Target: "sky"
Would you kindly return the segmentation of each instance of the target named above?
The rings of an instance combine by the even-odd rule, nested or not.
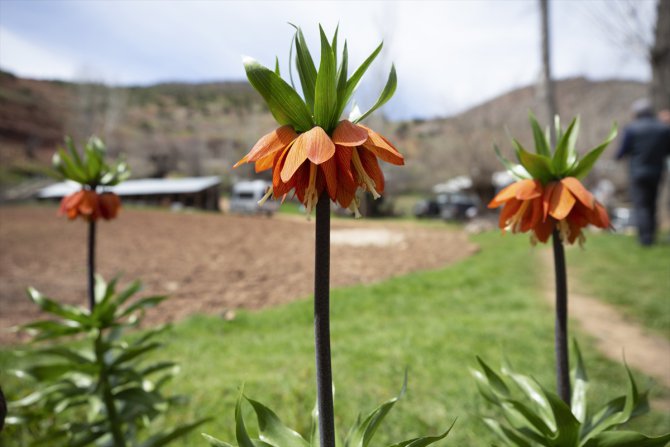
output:
[[[119,85],[142,85],[170,81],[196,82],[246,79],[241,57],[249,55],[267,66],[274,66],[275,55],[279,57],[283,75],[287,74],[289,51],[293,30],[289,22],[302,27],[313,54],[318,55],[318,23],[322,24],[329,36],[339,23],[339,41],[348,40],[350,67],[360,64],[383,39],[384,50],[366,75],[356,99],[364,110],[374,102],[394,62],[399,77],[395,96],[383,109],[391,119],[425,118],[455,114],[513,89],[536,82],[540,75],[540,21],[538,0],[349,1],[313,1],[119,0],[0,0],[0,68],[21,76],[40,79],[84,80]],[[551,0],[552,66],[554,78],[585,76],[591,79],[630,79],[646,81],[652,76],[643,55],[620,43],[623,32],[603,19],[612,9],[625,10],[627,3],[614,0]],[[654,20],[655,0],[635,0],[648,35]]]

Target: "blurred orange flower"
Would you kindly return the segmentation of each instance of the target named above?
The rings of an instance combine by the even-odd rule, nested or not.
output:
[[[377,158],[396,165],[404,165],[404,158],[386,138],[363,125],[352,123],[346,119],[339,123],[330,137],[322,128],[317,126],[301,134],[297,134],[290,125],[285,125],[262,137],[245,157],[235,164],[235,168],[244,163],[254,162],[256,173],[273,168],[272,188],[265,196],[261,203],[272,195],[276,198],[284,197],[292,190],[309,213],[325,190],[330,198],[344,208],[349,208],[358,215],[358,207],[355,195],[356,189],[360,187],[368,191],[377,199],[384,190],[384,176],[379,166]]]
[[[605,209],[581,183],[576,177],[567,177],[557,181],[550,182],[544,186],[537,180],[526,179],[518,181],[501,190],[488,205],[489,208],[496,208],[504,205],[499,218],[499,226],[503,231],[522,232],[533,231],[533,241],[546,242],[556,227],[559,231],[562,240],[571,244],[578,240],[581,246],[585,239],[581,229],[590,224],[603,229],[610,226],[609,218]]]
[[[83,189],[79,191],[64,197],[61,202],[59,211],[59,215],[67,215],[68,219],[73,220],[79,216],[88,221],[96,221],[100,216],[107,221],[116,217],[121,206],[120,198],[116,194],[107,192],[99,194],[92,190],[87,189]]]

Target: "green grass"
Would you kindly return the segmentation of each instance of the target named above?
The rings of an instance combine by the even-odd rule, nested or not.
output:
[[[409,368],[408,394],[398,403],[379,430],[373,445],[385,445],[419,435],[438,434],[458,418],[455,428],[441,446],[489,446],[493,439],[478,417],[490,413],[476,389],[469,372],[476,353],[497,367],[504,353],[518,370],[531,374],[548,387],[554,388],[553,357],[553,315],[540,290],[538,251],[530,247],[526,237],[501,237],[497,232],[473,238],[483,249],[477,254],[457,264],[439,270],[408,275],[373,285],[337,289],[332,292],[332,347],[337,431],[344,434],[359,412],[368,412],[399,391],[405,368]],[[175,325],[158,357],[180,362],[182,370],[170,389],[191,396],[190,405],[168,416],[165,424],[175,424],[205,416],[215,417],[200,430],[227,441],[234,441],[234,406],[240,384],[245,384],[245,394],[273,408],[285,423],[306,434],[315,397],[312,316],[312,302],[306,299],[259,312],[240,312],[232,322],[213,316],[195,316]],[[573,332],[580,340],[592,383],[594,400],[599,403],[624,392],[625,378],[623,366],[607,360],[594,351],[590,337]],[[654,412],[638,420],[632,427],[655,435],[670,427],[670,415]],[[195,433],[175,445],[190,446],[205,445]],[[654,386],[651,396],[669,398],[670,391]],[[645,387],[649,382],[638,373],[639,383]]]
[[[649,248],[641,247],[634,236],[600,234],[589,235],[584,250],[576,249],[568,250],[568,263],[575,275],[580,291],[615,305],[627,316],[631,317],[637,322],[670,339],[670,244],[660,243]]]

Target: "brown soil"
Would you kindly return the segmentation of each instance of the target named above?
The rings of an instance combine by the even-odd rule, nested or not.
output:
[[[122,272],[121,284],[137,279],[142,279],[145,294],[168,294],[171,298],[148,316],[148,323],[175,321],[194,313],[223,314],[237,308],[255,309],[275,305],[308,296],[313,286],[314,222],[301,217],[263,217],[157,211],[124,210],[118,220],[99,223],[97,270],[106,280]],[[0,344],[16,341],[17,336],[6,329],[39,317],[39,311],[26,297],[25,288],[31,285],[46,295],[68,303],[83,305],[86,301],[86,224],[82,221],[71,222],[56,216],[56,209],[51,207],[0,207]],[[331,287],[373,282],[419,270],[438,268],[467,256],[477,249],[463,233],[408,224],[363,220],[357,221],[333,220],[332,227],[334,242],[331,251]]]

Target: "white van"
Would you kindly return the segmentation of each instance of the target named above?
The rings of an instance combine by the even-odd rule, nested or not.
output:
[[[270,182],[263,180],[255,180],[251,181],[242,181],[238,182],[233,185],[230,203],[230,213],[263,214],[270,216],[278,209],[279,202],[269,199],[261,206],[257,204],[265,195],[268,190],[272,186]]]

